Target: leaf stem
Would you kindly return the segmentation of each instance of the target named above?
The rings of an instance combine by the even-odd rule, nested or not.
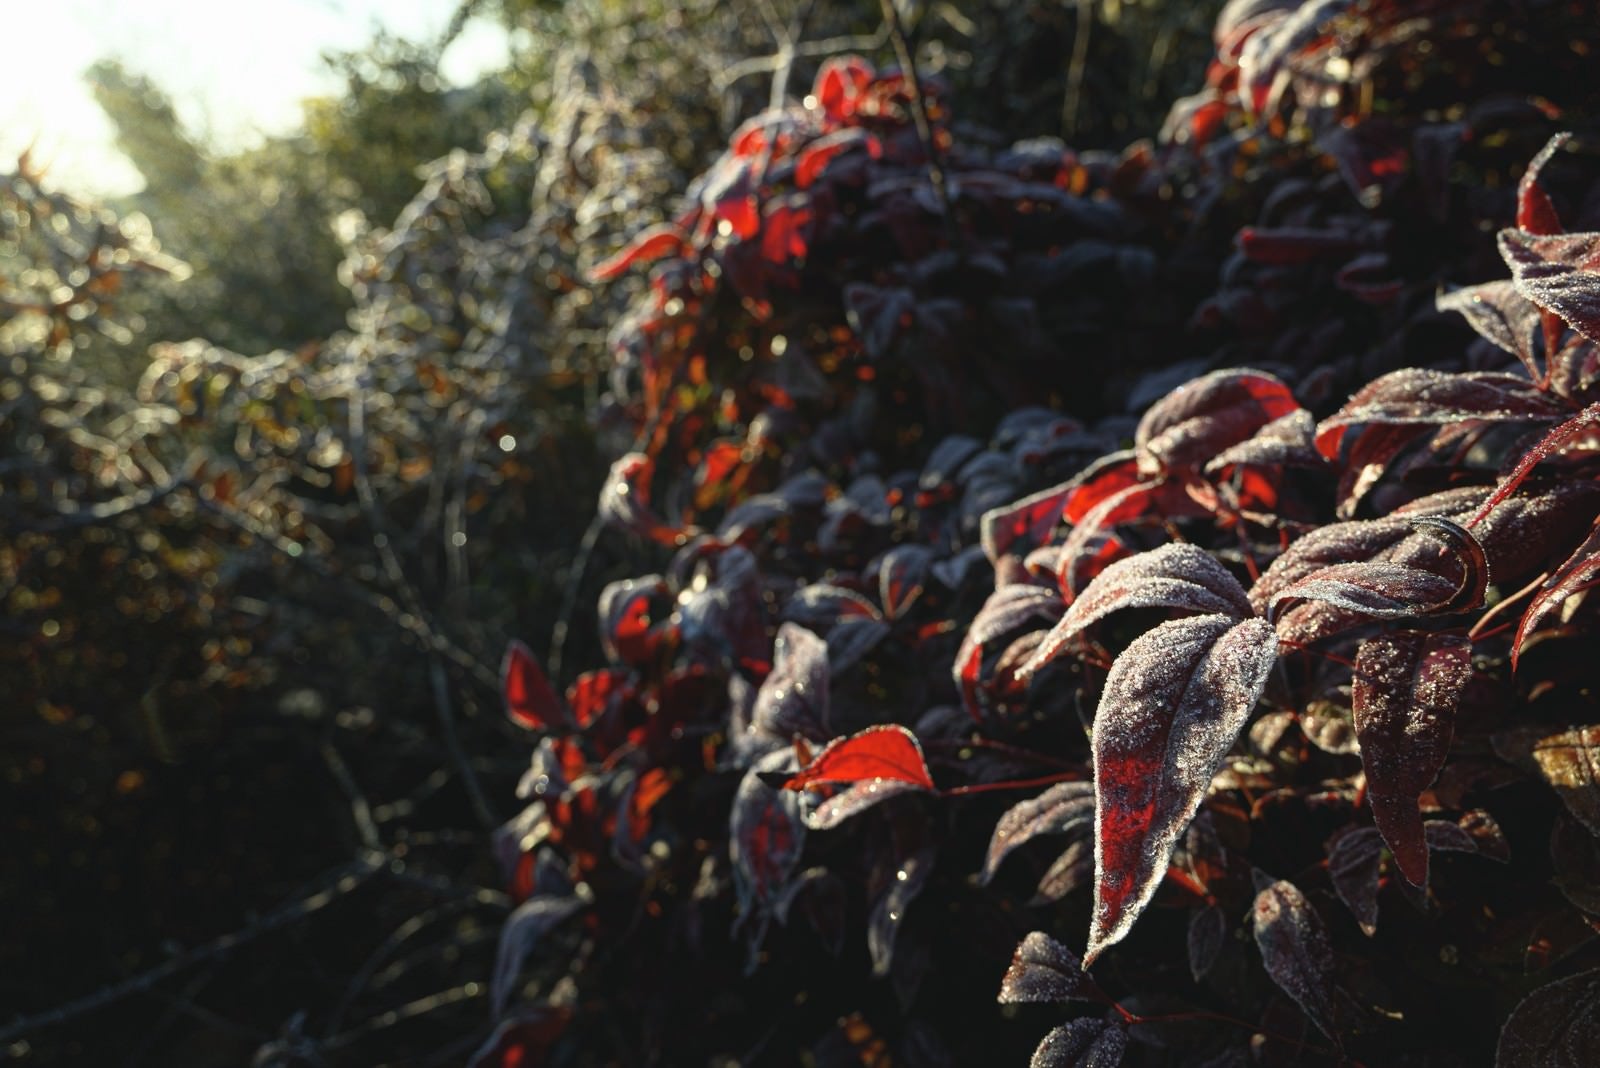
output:
[[[1049,785],[1070,781],[1082,781],[1082,775],[1076,772],[1066,772],[1058,774],[1023,780],[1008,780],[999,782],[970,784],[962,786],[951,787],[938,792],[938,796],[947,798],[982,793]]]

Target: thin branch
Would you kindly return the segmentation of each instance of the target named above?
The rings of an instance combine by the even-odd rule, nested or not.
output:
[[[947,238],[953,249],[959,243],[939,149],[927,114],[923,92],[912,52],[903,26],[893,0],[880,0],[884,23],[894,48],[910,93],[910,105],[914,125],[926,155],[928,176],[943,217]]]
[[[32,1032],[62,1024],[111,1005],[129,996],[147,992],[166,979],[198,964],[226,956],[236,949],[264,935],[311,915],[356,889],[386,866],[390,858],[383,854],[369,854],[332,870],[320,880],[318,889],[262,917],[253,923],[176,956],[139,974],[47,1011],[19,1018],[0,1030],[0,1048]]]
[[[1061,120],[1064,139],[1070,140],[1077,135],[1083,88],[1087,71],[1088,51],[1093,19],[1093,0],[1077,0],[1077,27],[1073,43],[1073,49],[1069,63],[1066,91],[1064,95]]]

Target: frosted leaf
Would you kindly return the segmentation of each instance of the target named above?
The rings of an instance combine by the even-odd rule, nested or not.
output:
[[[1097,985],[1083,970],[1082,962],[1070,949],[1038,930],[1028,934],[1016,948],[1012,961],[1003,979],[998,999],[1000,1003],[1053,1003],[1074,1000],[1099,1000],[1103,996]]]
[[[1268,373],[1247,369],[1224,369],[1205,374],[1172,391],[1145,413],[1136,430],[1135,443],[1141,471],[1148,472],[1197,469],[1224,449],[1248,439],[1263,426],[1300,408],[1286,385]]]
[[[1459,588],[1455,581],[1425,569],[1384,561],[1365,561],[1327,566],[1284,588],[1272,598],[1269,616],[1276,619],[1286,604],[1298,600],[1315,600],[1367,618],[1405,618],[1436,611],[1451,603]]]
[[[1094,787],[1091,781],[1057,783],[1035,798],[1019,803],[1002,815],[995,827],[979,879],[980,885],[988,885],[992,880],[1002,860],[1018,847],[1040,835],[1067,833],[1080,828],[1086,831],[1091,827],[1094,811]]]
[[[1369,936],[1375,934],[1378,915],[1378,897],[1383,840],[1376,828],[1361,827],[1339,836],[1330,849],[1327,862],[1330,879],[1337,894],[1354,915],[1363,932]]]
[[[1071,638],[1112,612],[1127,608],[1163,607],[1203,614],[1227,614],[1242,618],[1254,614],[1247,594],[1237,580],[1210,554],[1194,545],[1175,543],[1110,564],[1080,593],[1019,674],[1026,678],[1056,656]]]
[[[984,712],[979,693],[983,678],[984,660],[999,640],[1031,625],[1043,626],[1052,624],[1062,616],[1065,606],[1056,591],[1023,583],[1000,586],[990,595],[969,626],[952,666],[952,675],[967,710],[974,720],[981,720]]]
[[[1499,250],[1513,272],[1513,280],[1519,291],[1536,305],[1559,316],[1573,329],[1591,341],[1600,342],[1600,232],[1539,235],[1508,228],[1499,233]]]
[[[1513,281],[1501,280],[1480,285],[1470,286],[1437,298],[1436,305],[1441,312],[1453,311],[1462,314],[1475,331],[1503,350],[1518,357],[1536,383],[1543,381],[1546,371],[1541,367],[1536,340],[1541,329],[1541,316],[1538,308],[1518,292]]]
[[[1087,837],[1071,842],[1056,859],[1041,877],[1029,905],[1036,906],[1055,902],[1092,881],[1094,874],[1094,853],[1092,840]]]
[[[1540,987],[1527,996],[1509,1016],[1501,1031],[1496,1054],[1496,1068],[1586,1068],[1593,1065],[1595,1051],[1600,1049],[1600,969],[1593,969]]]
[[[1531,635],[1569,599],[1583,590],[1591,587],[1600,573],[1600,524],[1597,524],[1585,540],[1552,574],[1529,604],[1519,623],[1513,645],[1512,660],[1514,669],[1519,659],[1521,651]]]
[[[1368,782],[1368,797],[1376,824],[1406,878],[1419,888],[1427,884],[1427,851],[1417,798],[1435,779],[1448,753],[1458,702],[1471,673],[1471,641],[1462,635],[1400,631],[1367,639],[1358,648],[1354,674],[1353,717]]]
[[[806,766],[784,783],[784,790],[808,790],[804,819],[811,829],[827,829],[893,796],[908,792],[930,792],[935,788],[915,735],[899,725],[879,725],[833,741]],[[820,803],[816,803],[816,793],[824,795]]]
[[[1215,614],[1166,622],[1137,639],[1119,657],[1108,674],[1096,718],[1093,745],[1097,796],[1095,905],[1086,960],[1093,960],[1105,947],[1123,938],[1163,878],[1171,852],[1261,695],[1277,654],[1277,637],[1266,621]]]
[[[795,760],[792,749],[786,747],[763,756],[743,777],[734,797],[729,820],[729,847],[741,916],[755,909],[770,910],[784,897],[804,845],[806,829],[801,817],[800,796],[769,785],[763,776],[794,770]]]
[[[1030,1062],[1030,1068],[1114,1068],[1121,1063],[1127,1044],[1127,1031],[1120,1023],[1103,1019],[1079,1018],[1048,1032],[1035,1051]]]
[[[1544,188],[1541,178],[1541,173],[1550,160],[1571,138],[1570,132],[1557,132],[1530,162],[1519,182],[1517,200],[1517,227],[1534,234],[1551,234],[1560,232],[1562,228],[1558,215]]]
[[[1334,1018],[1333,987],[1333,955],[1322,921],[1297,887],[1282,879],[1259,891],[1253,907],[1254,934],[1268,974],[1280,988],[1291,997],[1322,1032],[1338,1044],[1339,1040]]]
[[[1066,522],[1076,525],[1094,508],[1107,498],[1141,482],[1135,454],[1132,450],[1120,450],[1104,456],[1092,463],[1066,484],[1069,491],[1064,503],[1062,517]]]
[[[1408,426],[1422,428],[1455,424],[1467,419],[1502,421],[1554,420],[1565,416],[1569,411],[1559,398],[1551,397],[1521,376],[1488,372],[1452,373],[1409,367],[1379,377],[1358,391],[1340,410],[1317,426],[1316,447],[1328,459],[1338,462],[1347,433],[1367,434],[1376,428]]]
[[[756,695],[753,717],[754,729],[786,741],[798,734],[817,742],[828,740],[829,678],[828,645],[811,631],[792,623],[785,623],[780,628],[775,642],[773,667]]]
[[[1069,482],[1030,495],[1004,506],[986,511],[980,521],[980,541],[984,553],[993,564],[1007,554],[1024,555],[1051,542],[1053,534],[1062,517],[1065,501],[1076,486]]]
[[[1207,515],[1206,509],[1189,494],[1180,480],[1163,479],[1131,485],[1101,500],[1082,517],[1069,534],[1062,548],[1058,563],[1057,582],[1064,595],[1074,596],[1083,591],[1089,582],[1110,564],[1132,553],[1130,546],[1117,532],[1117,526],[1139,522],[1165,526],[1170,520]]]
[[[1220,451],[1206,462],[1204,470],[1207,475],[1218,475],[1231,466],[1290,466],[1319,468],[1325,466],[1326,460],[1314,447],[1315,421],[1309,412],[1298,408],[1262,427],[1250,438]]]
[[[663,620],[655,619],[652,613],[658,612],[657,603],[669,597],[669,589],[661,575],[652,574],[633,579],[621,580],[608,584],[602,591],[598,605],[601,643],[608,660],[614,663],[639,663],[648,658],[654,647],[653,628]]]
[[[519,906],[510,914],[501,930],[490,986],[490,999],[493,1015],[500,1016],[514,991],[514,985],[528,956],[546,933],[588,904],[585,896],[574,894],[561,896],[535,895]]]
[[[1402,519],[1387,518],[1380,520],[1360,520],[1331,524],[1311,531],[1299,538],[1272,563],[1251,588],[1249,596],[1256,613],[1264,615],[1276,595],[1296,582],[1330,565],[1370,560],[1409,534],[1412,528]]]
[[[1360,751],[1355,736],[1353,720],[1347,706],[1332,701],[1313,701],[1308,703],[1299,720],[1302,733],[1316,746],[1325,752],[1337,755],[1350,755]]]

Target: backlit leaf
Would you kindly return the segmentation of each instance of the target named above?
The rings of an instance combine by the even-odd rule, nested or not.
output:
[[[1095,905],[1086,960],[1093,960],[1107,946],[1124,937],[1165,874],[1172,849],[1203,798],[1214,775],[1260,697],[1277,656],[1277,636],[1265,621],[1214,614],[1167,621],[1134,641],[1111,667],[1095,719],[1093,750],[1097,796]]]
[[[1514,282],[1521,293],[1538,306],[1556,314],[1575,330],[1592,341],[1600,342],[1600,232],[1537,235],[1509,228],[1500,232],[1499,243],[1502,255],[1512,269]]]
[[[805,813],[807,825],[815,829],[827,829],[891,796],[910,791],[930,792],[935,788],[918,742],[912,733],[899,725],[879,725],[831,742],[805,767],[783,783],[786,790],[798,791],[819,787],[845,787],[841,792],[831,792],[816,808]]]
[[[549,729],[563,726],[568,720],[567,711],[552,687],[546,674],[529,647],[518,639],[508,644],[501,666],[502,693],[508,717],[519,726],[532,730]]]
[[[1366,639],[1358,648],[1354,675],[1353,708],[1355,727],[1368,780],[1368,798],[1378,828],[1406,878],[1416,886],[1426,886],[1428,856],[1417,798],[1434,781],[1448,753],[1458,701],[1471,675],[1471,639],[1455,634],[1399,631]]]
[[[1182,385],[1146,411],[1136,430],[1135,443],[1139,469],[1149,475],[1161,471],[1197,470],[1223,450],[1251,438],[1260,428],[1300,408],[1286,385],[1268,373],[1247,369],[1230,369],[1211,372]]]

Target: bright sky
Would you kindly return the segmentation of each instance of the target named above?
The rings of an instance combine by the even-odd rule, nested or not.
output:
[[[33,142],[35,163],[48,163],[51,183],[76,192],[103,196],[135,191],[141,184],[138,174],[113,146],[111,128],[94,103],[81,73],[100,57],[119,57],[129,68],[150,76],[170,93],[187,128],[210,135],[221,145],[243,145],[259,133],[284,131],[297,124],[300,100],[336,90],[338,84],[321,70],[321,51],[360,48],[379,26],[408,40],[427,40],[441,33],[458,5],[454,0],[54,0],[31,6],[25,18],[12,18],[13,38],[0,65],[0,169],[9,169],[20,152]],[[443,57],[446,79],[460,83],[505,61],[505,33],[491,23],[471,23]]]

